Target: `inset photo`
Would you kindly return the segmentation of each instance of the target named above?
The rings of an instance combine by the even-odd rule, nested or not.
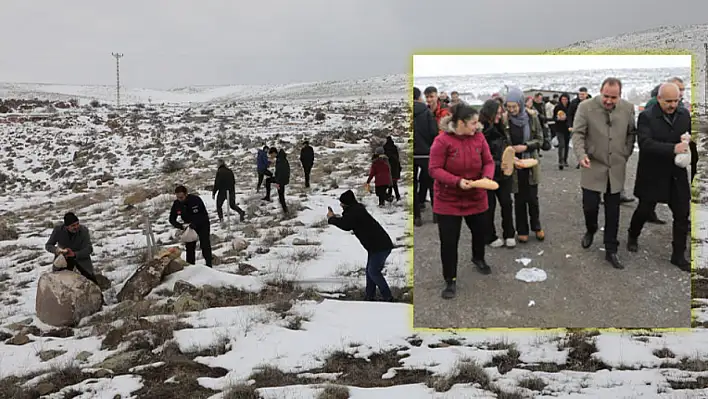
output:
[[[414,328],[689,328],[691,311],[691,189],[698,157],[691,117],[692,54],[622,54],[535,55],[531,54],[413,55],[414,139]]]

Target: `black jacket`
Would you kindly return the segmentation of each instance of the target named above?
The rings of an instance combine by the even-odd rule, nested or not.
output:
[[[93,249],[88,228],[82,225],[76,233],[70,233],[63,224],[55,226],[50,237],[45,245],[45,249],[49,252],[56,255],[56,250],[57,246],[70,249],[74,252],[76,265],[90,274],[94,274],[91,256]]]
[[[690,201],[691,195],[687,170],[674,165],[674,146],[681,141],[680,136],[687,132],[691,134],[691,119],[689,111],[680,106],[675,112],[673,118],[665,114],[659,106],[654,106],[640,113],[638,118],[637,131],[639,150],[638,164],[634,190],[634,195],[642,200],[667,204],[671,195],[678,195],[686,201],[686,206]]]
[[[555,106],[553,113],[554,123],[553,128],[555,132],[560,133],[569,133],[569,119],[570,121],[569,109],[560,102]],[[565,112],[566,116],[566,120],[559,120],[558,115],[559,111]]]
[[[533,109],[537,111],[537,115],[542,126],[546,124],[547,120],[545,110],[545,105],[543,102],[539,103],[533,101]]]
[[[285,151],[281,149],[278,153],[276,159],[275,172],[274,179],[276,183],[282,186],[289,184],[290,174],[290,168],[289,161],[287,160]]]
[[[401,165],[400,161],[399,152],[396,146],[391,137],[388,137],[386,142],[383,147],[384,148],[384,152],[387,157],[389,162],[391,175],[393,180],[399,180],[401,176]]]
[[[191,224],[194,229],[198,229],[204,226],[208,226],[210,222],[207,210],[201,198],[192,194],[188,194],[185,202],[175,200],[170,211],[169,220],[170,224],[176,228],[180,229],[184,229],[184,224],[177,222],[177,217],[181,216],[183,222]]]
[[[414,155],[429,155],[432,144],[438,133],[438,126],[435,117],[426,104],[416,101],[414,104]]]
[[[300,158],[301,164],[305,167],[312,167],[314,163],[314,157],[315,159],[314,150],[310,145],[306,145],[301,149]]]
[[[215,179],[213,190],[213,195],[220,191],[235,191],[235,179],[233,171],[224,165],[223,165],[218,168]]]
[[[570,101],[567,112],[567,125],[568,127],[572,127],[576,112],[579,105],[581,101],[580,99],[576,97],[576,98],[571,101]]]
[[[511,145],[511,142],[502,124],[496,124],[484,123],[484,128],[483,132],[489,146],[491,154],[495,164],[495,169],[494,180],[498,181],[506,179],[510,177],[503,174],[501,167],[501,158],[506,147]]]
[[[354,235],[358,238],[363,247],[370,253],[374,253],[393,249],[393,244],[390,237],[380,224],[373,218],[362,204],[358,203],[345,207],[341,217],[333,216],[328,219],[328,223],[337,227],[345,231],[353,231]]]

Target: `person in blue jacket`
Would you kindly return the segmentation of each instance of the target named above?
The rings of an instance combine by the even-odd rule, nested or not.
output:
[[[257,171],[258,175],[257,192],[259,192],[262,185],[264,181],[264,177],[272,177],[273,175],[268,168],[270,163],[268,156],[269,147],[264,144],[263,148],[258,150],[257,159]]]

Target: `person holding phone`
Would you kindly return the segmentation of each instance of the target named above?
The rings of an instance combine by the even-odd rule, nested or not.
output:
[[[376,221],[363,205],[357,201],[354,194],[350,189],[340,195],[340,202],[343,212],[341,216],[335,215],[331,207],[328,207],[328,223],[346,231],[352,231],[362,245],[367,251],[365,298],[368,301],[375,301],[377,286],[384,301],[389,302],[394,301],[389,285],[382,273],[385,263],[393,248],[393,243],[390,237],[380,223]]]

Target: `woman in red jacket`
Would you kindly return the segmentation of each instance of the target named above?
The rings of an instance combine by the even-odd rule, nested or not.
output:
[[[391,169],[388,158],[385,154],[384,148],[378,146],[375,150],[369,176],[366,183],[367,187],[373,178],[375,181],[375,193],[379,200],[379,207],[385,206],[385,202],[389,199],[388,190],[392,183]]]
[[[480,272],[488,275],[492,270],[485,260],[486,228],[486,212],[488,208],[488,196],[486,190],[474,187],[473,181],[485,178],[494,179],[495,165],[488,144],[481,130],[478,111],[466,105],[458,105],[452,110],[452,115],[441,120],[441,126],[445,133],[436,137],[430,150],[429,173],[435,181],[433,210],[438,216],[438,223],[443,274],[446,285],[441,296],[446,299],[454,298],[456,291],[456,280],[458,257],[458,246],[461,230],[461,225],[463,218],[472,234],[472,254],[473,262]]]

